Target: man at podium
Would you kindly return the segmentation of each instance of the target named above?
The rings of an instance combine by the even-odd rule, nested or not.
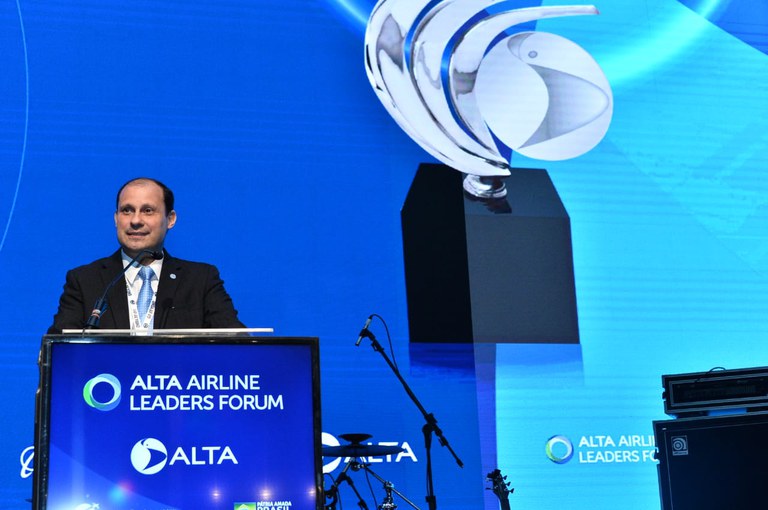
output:
[[[60,333],[64,329],[80,329],[95,323],[102,329],[130,329],[138,333],[159,329],[200,328],[245,328],[238,318],[237,313],[215,266],[173,258],[164,248],[165,234],[175,225],[177,218],[174,208],[174,195],[166,185],[154,179],[142,177],[128,181],[118,190],[114,218],[120,249],[110,256],[71,270],[67,274],[58,309],[48,334]]]

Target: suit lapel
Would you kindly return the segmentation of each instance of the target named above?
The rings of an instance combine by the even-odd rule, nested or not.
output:
[[[129,329],[130,325],[125,278],[121,277],[107,294],[108,304],[108,309],[104,316],[100,325],[104,329]],[[103,284],[102,288],[105,288],[123,269],[122,257],[119,249],[118,251],[106,260],[103,266],[102,276]],[[108,323],[111,318],[112,324]]]
[[[169,312],[173,307],[174,299],[181,275],[182,267],[178,261],[165,252],[165,258],[159,282],[156,304],[155,321],[155,329],[161,329],[166,327]]]

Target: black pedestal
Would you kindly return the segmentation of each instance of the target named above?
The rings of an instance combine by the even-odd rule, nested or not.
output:
[[[404,250],[410,338],[411,342],[467,342],[578,343],[579,339],[569,216],[545,170],[517,169],[505,180],[508,190],[506,199],[489,203],[466,198],[462,188],[463,174],[444,165],[423,163],[419,168],[401,212]]]

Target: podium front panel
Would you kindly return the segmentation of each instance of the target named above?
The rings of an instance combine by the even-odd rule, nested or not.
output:
[[[41,381],[38,393],[36,427],[36,459],[34,505],[36,509],[96,508],[162,510],[210,509],[319,510],[323,506],[321,461],[318,342],[316,338],[261,338],[242,336],[175,336],[163,337],[45,336],[41,353]]]

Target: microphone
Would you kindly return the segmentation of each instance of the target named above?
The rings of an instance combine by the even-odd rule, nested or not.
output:
[[[367,319],[363,327],[355,344],[355,346],[359,346],[359,345],[364,337],[368,335],[368,329],[372,321],[372,319],[373,315],[370,315]]]
[[[99,322],[102,315],[108,307],[107,294],[112,288],[134,263],[147,257],[150,257],[155,260],[161,260],[164,256],[163,252],[146,249],[138,253],[110,283],[108,284],[100,298],[95,303],[92,312],[85,325],[83,330],[98,328]]]

